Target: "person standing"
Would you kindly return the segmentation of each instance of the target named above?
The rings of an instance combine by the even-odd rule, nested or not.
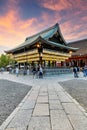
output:
[[[78,65],[77,68],[77,75],[79,78],[80,69]]]
[[[41,65],[40,64],[39,73],[39,78],[43,78],[43,69]]]
[[[74,76],[75,78],[78,77],[77,68],[78,67],[74,67],[73,70]]]
[[[40,67],[38,65],[36,68],[36,78],[39,78],[39,71]]]
[[[31,74],[30,73],[30,71],[28,67],[27,69],[27,75]]]
[[[82,76],[86,77],[87,75],[87,68],[86,64],[83,68],[83,73],[84,75]]]
[[[20,68],[16,67],[16,74],[17,78],[19,74],[19,69]]]
[[[34,65],[32,71],[33,75],[33,79],[35,77],[36,73],[36,67]]]

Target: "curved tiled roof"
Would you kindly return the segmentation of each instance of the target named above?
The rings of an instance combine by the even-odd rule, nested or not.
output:
[[[65,48],[70,49],[75,51],[77,48],[68,47],[65,40],[64,39],[60,30],[58,23],[55,24],[55,25],[39,33],[37,33],[37,34],[26,38],[25,41],[24,43],[23,41],[23,43],[16,47],[11,50],[7,51],[8,52],[13,52],[22,48],[26,46],[29,46],[33,44],[39,40],[45,40],[46,43],[51,44],[56,46]],[[59,43],[51,41],[48,39],[50,38],[56,33],[58,32],[63,42],[64,43]]]
[[[55,24],[55,25],[41,32],[40,32],[35,35],[28,37],[27,37],[25,41],[30,41],[31,39],[35,39],[40,36],[45,39],[47,40],[54,35],[57,31],[59,27],[58,24]]]

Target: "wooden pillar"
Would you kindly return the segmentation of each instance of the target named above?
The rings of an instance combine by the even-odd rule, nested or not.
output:
[[[48,67],[50,67],[50,61],[48,61]]]

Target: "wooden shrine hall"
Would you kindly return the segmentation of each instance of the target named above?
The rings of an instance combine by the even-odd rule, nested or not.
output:
[[[39,33],[37,33],[37,34],[26,38],[24,42],[25,43],[20,44],[20,45],[8,51],[4,51],[9,55],[12,56],[17,63],[22,64],[26,64],[24,65],[28,64],[29,66],[29,64],[33,65],[36,64],[40,64],[46,67],[47,66],[51,66],[56,67],[60,65],[60,67],[62,63],[71,56],[71,52],[74,52],[79,48],[69,47],[63,37],[59,27],[58,23],[53,26]]]

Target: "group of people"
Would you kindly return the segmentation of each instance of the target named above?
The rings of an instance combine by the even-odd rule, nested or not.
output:
[[[41,65],[37,66],[33,66],[32,73],[33,71],[33,79],[34,77],[39,78],[43,78],[43,69]]]
[[[33,76],[33,78],[43,78],[44,70],[43,72],[43,67],[40,65],[36,66],[32,66],[31,68],[24,69],[26,68],[20,69],[18,66],[14,69],[9,69],[9,73],[15,73],[18,78],[19,74],[27,75],[32,74]],[[21,72],[22,70],[22,74]]]
[[[77,78],[79,77],[79,74],[80,70],[78,66],[74,66],[73,69],[74,77]],[[82,68],[83,76],[84,77],[86,77],[87,75],[87,66],[86,65]]]
[[[29,69],[27,68],[28,69],[23,68],[19,68],[17,65],[15,68],[9,68],[9,73],[12,74],[16,74],[17,78],[19,74],[20,74],[27,75],[25,74],[29,75]]]

